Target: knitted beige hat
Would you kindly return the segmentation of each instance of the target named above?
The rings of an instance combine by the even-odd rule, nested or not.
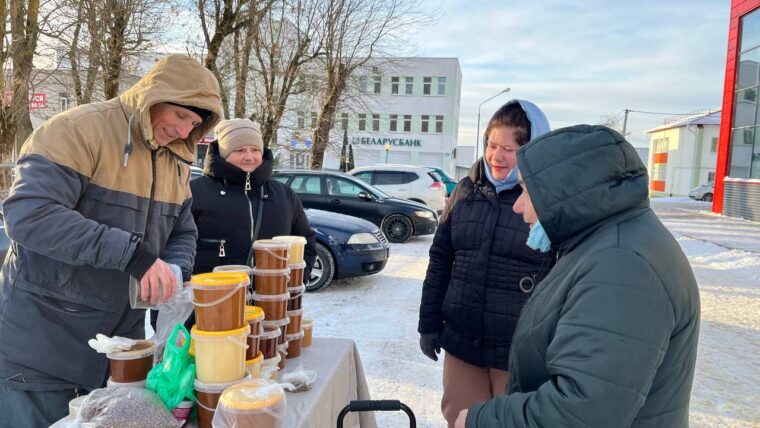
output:
[[[220,154],[225,159],[235,150],[243,146],[252,145],[263,151],[263,142],[261,134],[257,125],[249,119],[230,119],[221,121],[215,128],[217,136]]]

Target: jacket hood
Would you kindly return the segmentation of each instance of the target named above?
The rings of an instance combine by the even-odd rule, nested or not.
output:
[[[646,168],[634,148],[617,132],[604,126],[578,125],[556,130],[540,137],[521,148],[517,155],[518,166],[537,215],[553,245],[560,246],[566,241],[578,236],[584,236],[620,214],[648,207],[648,177]]]
[[[149,108],[158,103],[166,102],[197,107],[210,111],[211,115],[199,126],[192,130],[188,138],[175,140],[167,146],[178,156],[190,163],[194,158],[197,142],[223,118],[219,84],[211,72],[194,59],[183,55],[170,55],[155,64],[147,74],[119,97],[121,103],[127,116],[132,122],[132,131],[139,132],[152,150],[159,148],[154,139]]]
[[[225,180],[231,183],[244,183],[246,175],[244,171],[228,162],[221,156],[219,149],[218,141],[210,142],[204,161],[204,169],[203,174],[212,178],[221,180]],[[264,149],[262,157],[262,164],[252,172],[250,176],[252,187],[258,187],[270,180],[273,172],[273,152],[269,149]]]

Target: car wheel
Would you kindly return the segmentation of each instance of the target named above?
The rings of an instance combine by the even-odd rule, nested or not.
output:
[[[402,214],[395,214],[388,217],[383,223],[382,229],[388,240],[393,243],[402,243],[408,240],[413,234],[413,228],[411,220]]]
[[[317,255],[307,284],[306,285],[306,291],[315,291],[329,286],[332,282],[335,270],[335,265],[334,258],[329,249],[320,243],[316,243],[316,249]]]
[[[703,196],[702,200],[708,202],[712,202],[713,200],[713,194],[711,193],[707,193]]]

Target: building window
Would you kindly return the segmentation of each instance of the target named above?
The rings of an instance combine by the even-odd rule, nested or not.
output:
[[[399,92],[399,77],[392,77],[391,80],[391,93],[394,94],[398,94]]]
[[[368,77],[366,76],[361,76],[360,79],[360,86],[359,88],[361,93],[367,93],[368,91]]]
[[[435,126],[435,132],[438,133],[443,133],[443,126],[444,116],[438,114],[435,118],[436,121]]]
[[[317,114],[316,112],[312,112],[310,113],[311,121],[311,127],[312,129],[316,129],[317,125]]]
[[[423,77],[423,95],[431,95],[432,77]]]
[[[397,125],[398,115],[396,114],[391,114],[390,117],[390,121],[389,130],[392,132],[396,132],[397,130]]]
[[[379,131],[380,125],[380,115],[378,114],[372,114],[372,131]]]
[[[372,91],[376,94],[380,94],[382,91],[382,80],[381,76],[374,76],[374,91]]]
[[[651,181],[666,181],[667,164],[663,163],[655,163],[652,168]]]
[[[430,116],[428,115],[422,115],[421,118],[421,132],[424,133],[428,133],[429,131],[429,124]]]
[[[297,112],[297,128],[300,129],[304,129],[305,127],[305,113],[301,111]]]
[[[404,115],[403,118],[404,118],[403,129],[404,132],[411,132],[411,115]]]
[[[758,109],[758,95],[760,88],[758,58],[760,54],[760,33],[757,29],[760,22],[760,10],[756,10],[742,17],[740,25],[741,31],[739,43],[739,62],[736,72],[736,80],[730,143],[729,176],[737,178],[760,178],[760,109]]]
[[[414,78],[412,77],[405,77],[405,94],[408,95],[412,95],[413,93],[413,82]]]
[[[359,114],[358,129],[361,131],[365,131],[366,129],[366,114],[362,114]]]
[[[348,113],[341,113],[341,129],[345,131],[348,130]]]
[[[707,182],[713,182],[715,179],[715,172],[708,172]]]
[[[60,111],[64,111],[68,109],[69,107],[69,99],[67,95],[65,94],[59,94],[59,101]]]
[[[717,152],[718,142],[719,141],[718,137],[713,137],[711,140],[711,153],[715,153]]]
[[[437,81],[438,83],[438,95],[445,95],[446,91],[446,77],[438,77]]]

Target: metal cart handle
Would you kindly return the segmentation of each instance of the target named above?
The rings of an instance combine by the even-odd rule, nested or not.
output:
[[[402,411],[406,413],[409,418],[411,428],[416,428],[416,419],[411,409],[406,405],[397,400],[354,400],[342,409],[338,417],[337,424],[337,428],[343,428],[343,420],[349,412],[383,411]]]

